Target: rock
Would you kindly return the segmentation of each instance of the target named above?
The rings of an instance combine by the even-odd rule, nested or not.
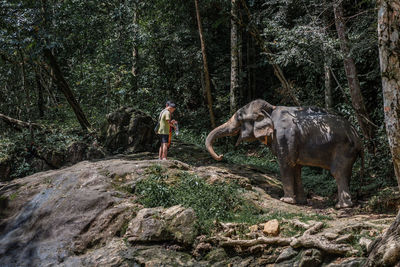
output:
[[[193,256],[197,258],[199,258],[203,256],[207,253],[212,249],[212,245],[210,243],[202,242],[198,244],[197,244],[194,249],[192,253]]]
[[[3,189],[2,194],[13,197],[4,213],[0,235],[0,260],[3,266],[35,266],[56,265],[60,262],[65,260],[78,243],[83,244],[77,249],[80,253],[97,244],[105,242],[108,237],[103,237],[104,231],[116,233],[120,224],[111,224],[120,220],[120,216],[125,216],[123,210],[128,211],[126,207],[120,209],[108,210],[120,200],[112,197],[108,178],[98,173],[97,167],[87,162],[83,162],[77,165],[61,170],[40,173],[13,181],[13,187]]]
[[[149,246],[139,245],[126,250],[123,255],[128,263],[128,266],[144,266],[148,267],[171,266],[176,266],[189,267],[193,266],[200,267],[205,267],[210,265],[206,262],[198,262],[194,260],[191,256],[186,253],[167,249],[163,246],[157,245],[153,245]],[[114,266],[119,266],[117,265],[111,265]]]
[[[354,237],[352,234],[347,234],[342,236],[341,236],[336,239],[335,242],[338,243],[348,243],[352,241]]]
[[[273,219],[264,224],[264,227],[263,232],[268,235],[276,236],[279,235],[280,231],[280,228],[278,220],[274,219]]]
[[[249,227],[250,232],[257,232],[258,230],[258,225],[253,225]]]
[[[143,242],[166,241],[173,240],[188,245],[192,244],[196,236],[196,227],[195,229],[196,216],[192,208],[186,209],[179,205],[167,209],[159,208],[149,208],[140,210],[135,218],[130,221],[125,237],[131,242]]]
[[[63,166],[65,162],[65,152],[63,151],[46,150],[46,151],[41,152],[42,157],[43,157],[48,165],[50,165],[51,168],[59,168]]]
[[[368,239],[364,237],[361,237],[359,241],[360,246],[364,247],[368,253],[370,251],[371,247],[372,240]]]
[[[333,240],[338,238],[340,236],[336,233],[331,232],[327,232],[323,234],[328,240]]]
[[[92,160],[93,159],[100,159],[105,158],[106,154],[107,154],[105,150],[96,143],[93,143],[92,145],[88,147],[86,154],[86,159]]]
[[[321,266],[321,265],[323,261],[323,257],[322,252],[316,249],[309,249],[303,252],[299,263],[299,267],[316,267]]]
[[[11,161],[7,159],[0,159],[0,181],[6,181],[10,179],[11,167]]]
[[[185,208],[179,205],[170,208],[164,211],[163,217],[167,223],[167,228],[169,232],[171,232],[175,240],[181,243],[186,244],[193,244],[194,240],[197,235],[196,227],[195,226],[196,220],[196,216],[194,210],[190,208]]]
[[[223,261],[227,259],[229,257],[223,248],[217,248],[213,250],[212,250],[206,255],[205,259],[211,263],[214,263]],[[225,264],[224,266],[226,266]]]
[[[276,260],[276,263],[278,263],[289,260],[295,257],[298,253],[299,252],[295,250],[291,247],[287,247],[289,248],[284,249],[281,253]]]
[[[86,153],[87,147],[88,147],[86,143],[80,142],[74,142],[67,147],[67,152],[66,161],[70,163],[74,164],[78,162],[82,161],[86,159]]]
[[[166,229],[165,221],[161,219],[162,208],[147,208],[139,211],[137,215],[134,219],[130,221],[125,237],[127,237],[130,242],[142,242],[161,241],[165,241],[171,239],[171,233],[167,232]]]
[[[351,258],[339,263],[331,263],[326,266],[328,267],[359,267],[364,266],[365,261],[366,263],[366,258]]]
[[[117,176],[133,182],[143,177],[143,170],[154,165],[157,161],[134,161],[118,159],[111,159],[95,162],[84,161],[72,166],[58,170],[51,170],[0,184],[0,211],[1,215],[0,230],[0,266],[135,266],[133,262],[129,262],[132,248],[123,239],[130,221],[137,217],[138,205],[132,202],[132,198],[126,195],[120,197],[119,187],[115,186],[115,177]],[[153,218],[155,229],[159,223],[163,227],[159,236],[161,240],[165,233],[172,238],[166,241],[190,243],[196,233],[194,226],[196,220],[192,210],[179,207],[173,207],[169,209],[159,208],[159,214],[164,217],[160,220],[157,216],[157,211],[142,211],[142,217]],[[182,262],[181,266],[191,262],[195,265],[194,260],[187,252],[179,255]],[[162,253],[169,253],[164,250],[159,256],[160,263],[163,258],[176,262],[173,258],[174,254],[167,257]],[[165,166],[169,166],[170,162],[164,162]]]
[[[150,116],[138,110],[131,108],[123,107],[107,115],[107,125],[105,126],[106,130],[103,137],[105,146],[111,151],[120,153],[124,151],[135,152],[148,151],[152,149],[152,146],[155,135],[154,131],[155,123]]]

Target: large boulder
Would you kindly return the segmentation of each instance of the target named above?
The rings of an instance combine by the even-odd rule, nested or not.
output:
[[[155,136],[154,129],[156,124],[150,116],[138,110],[131,108],[123,107],[107,115],[107,124],[105,127],[104,145],[112,152],[121,152],[125,151],[132,152],[139,152],[152,150],[153,141]]]
[[[194,211],[190,208],[186,209],[179,205],[167,209],[159,208],[149,208],[140,210],[135,218],[129,224],[128,229],[125,235],[130,242],[137,242],[141,243],[144,242],[167,241],[174,240],[185,245],[189,245],[193,243],[197,233],[195,225],[196,219]]]
[[[134,215],[135,204],[127,198],[120,197],[120,193],[111,185],[114,181],[113,169],[121,169],[120,165],[124,163],[118,160],[110,160],[103,162],[91,162],[85,161],[70,167],[59,170],[54,170],[41,173],[15,180],[0,188],[0,198],[7,201],[1,202],[0,235],[0,266],[43,266],[58,265],[73,255],[80,255],[91,249],[105,244],[114,237],[125,234],[126,225]],[[136,171],[136,164],[132,163],[127,171],[132,172]],[[81,266],[85,264],[78,264],[70,266]]]

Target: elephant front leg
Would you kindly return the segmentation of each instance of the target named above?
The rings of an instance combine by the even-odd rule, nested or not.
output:
[[[295,168],[290,166],[286,164],[280,164],[280,169],[282,184],[283,184],[284,196],[280,200],[284,202],[292,204],[296,204],[295,193]]]

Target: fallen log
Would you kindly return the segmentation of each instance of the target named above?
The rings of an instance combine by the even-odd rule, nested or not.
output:
[[[23,128],[34,129],[43,129],[43,126],[39,124],[26,122],[16,119],[10,117],[0,113],[0,119],[6,123],[7,124],[20,131],[22,131]]]

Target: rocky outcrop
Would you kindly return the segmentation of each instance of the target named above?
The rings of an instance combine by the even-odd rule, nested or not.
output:
[[[128,266],[143,259],[141,254],[151,250],[148,246],[139,251],[136,246],[129,246],[124,241],[128,236],[134,241],[142,241],[146,244],[151,240],[162,244],[174,242],[180,246],[191,246],[196,236],[196,217],[193,210],[177,206],[166,209],[161,208],[145,209],[132,201],[135,196],[125,190],[126,186],[136,182],[143,178],[144,170],[160,162],[167,168],[189,168],[185,164],[174,161],[159,162],[155,160],[133,161],[118,159],[112,159],[96,162],[83,161],[73,166],[59,170],[54,170],[40,173],[0,185],[0,266],[42,266],[53,265],[62,266],[113,265]],[[190,262],[197,262],[187,253],[176,253],[166,250],[158,253],[160,258],[171,259],[178,255]],[[158,236],[157,230],[146,225],[153,217],[155,222],[151,226],[161,225]],[[181,266],[187,266],[185,261]],[[155,245],[150,241],[150,246]]]
[[[117,152],[120,153],[125,151],[130,152],[150,151],[152,148],[155,135],[154,131],[155,123],[150,116],[138,110],[131,108],[123,107],[107,115],[107,125],[105,126],[104,141],[106,148],[113,152]]]
[[[127,232],[125,236],[130,242],[137,243],[153,241],[168,241],[172,240],[187,245],[191,245],[197,235],[197,231],[195,226],[196,216],[192,208],[186,209],[180,205],[174,206],[167,209],[159,208],[149,208],[140,210],[135,218],[129,224]]]
[[[311,216],[314,211],[311,207],[289,205],[269,196],[259,187],[259,183],[265,186],[269,183],[262,173],[238,166],[220,165],[195,167],[179,161],[138,160],[138,158],[155,158],[156,154],[143,153],[116,157],[112,159],[95,161],[84,161],[64,169],[52,170],[0,184],[0,266],[265,266],[269,264],[277,266],[361,266],[366,260],[360,256],[348,259],[349,254],[358,255],[365,251],[354,251],[353,244],[358,244],[360,236],[372,237],[383,221],[389,227],[388,217],[375,220],[365,215],[327,220],[323,222],[307,219],[300,221],[296,219],[298,215],[306,214]],[[161,169],[160,173],[166,183],[176,183],[183,171],[197,175],[209,183],[236,181],[241,187],[242,196],[249,202],[257,204],[257,214],[271,218],[278,218],[274,234],[264,233],[266,218],[256,224],[213,221],[210,235],[197,236],[198,222],[194,210],[182,206],[145,208],[140,203],[140,194],[134,194],[139,182]],[[71,145],[75,160],[91,149],[81,144]],[[389,242],[386,250],[382,251],[392,263],[396,258],[396,247]],[[353,234],[353,238],[342,238],[349,233]],[[286,215],[290,218],[283,219],[280,215]],[[329,213],[334,217],[336,210]],[[257,179],[253,180],[251,175],[255,175]]]

